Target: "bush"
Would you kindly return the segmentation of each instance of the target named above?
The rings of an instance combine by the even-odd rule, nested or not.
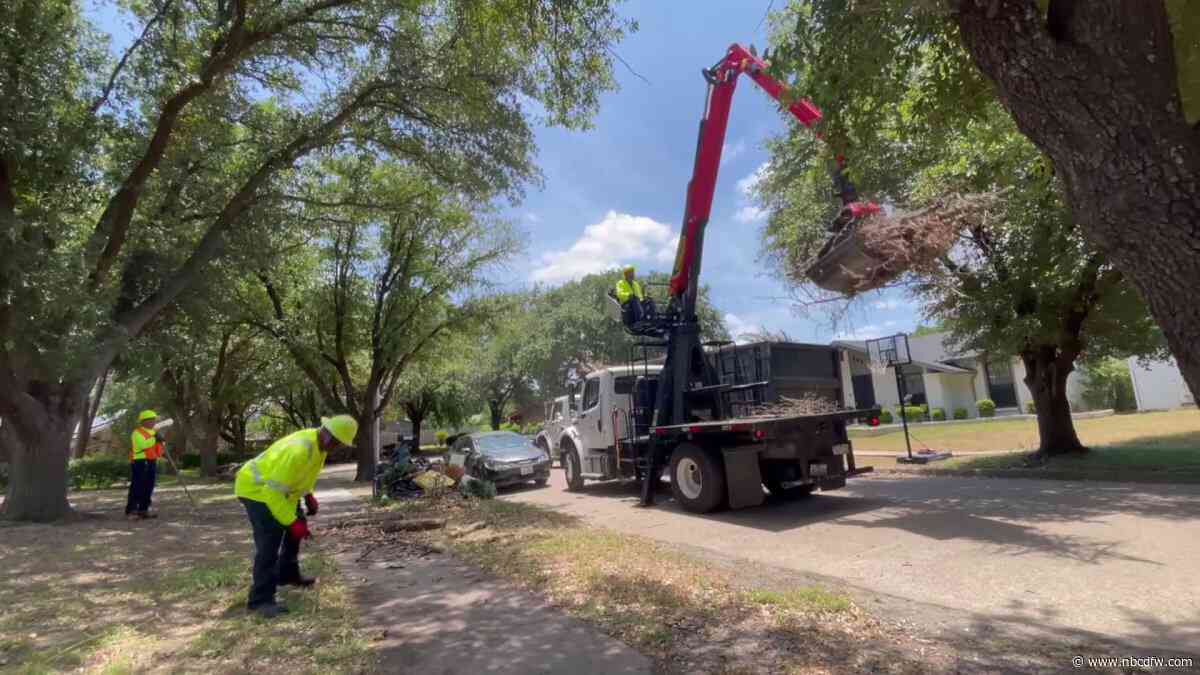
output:
[[[499,430],[506,431],[510,431],[516,433],[521,433],[521,428],[519,425],[509,422],[505,422],[500,425]]]
[[[1084,376],[1082,398],[1091,409],[1113,409],[1117,411],[1128,411],[1136,409],[1136,399],[1134,395],[1131,375],[1126,362],[1115,358],[1106,358],[1097,362],[1085,364],[1083,371]]]
[[[926,410],[924,410],[924,406],[913,406],[905,406],[903,410],[905,416],[909,422],[922,422],[926,417]],[[900,408],[897,408],[897,417],[900,413]]]
[[[941,408],[936,408],[932,410],[931,417],[932,421],[944,421],[946,418],[945,410]]]
[[[494,482],[475,479],[470,479],[459,482],[459,490],[462,495],[469,498],[492,499],[496,497],[497,493],[497,489]]]
[[[535,436],[544,429],[544,424],[539,422],[530,422],[525,424],[521,433],[527,436]]]
[[[199,469],[201,465],[201,456],[197,453],[188,453],[178,457],[179,469]],[[232,453],[217,452],[217,466],[221,466],[233,463],[238,463],[246,459]]]
[[[893,416],[890,410],[884,409],[880,411],[879,419],[881,424],[892,424],[894,420],[893,421]]]
[[[87,488],[109,488],[112,484],[128,481],[130,473],[130,464],[127,457],[99,454],[71,460],[68,469],[68,479],[72,489],[77,490]]]
[[[969,413],[967,409],[959,407],[955,409],[953,413],[953,418],[956,420],[961,420],[968,419]]]
[[[980,399],[977,403],[977,407],[980,417],[985,417],[989,418],[995,416],[996,404],[990,399]]]
[[[920,408],[924,416],[929,416],[930,412],[930,410],[928,404],[920,404]]]
[[[445,431],[437,431],[435,435],[437,445],[441,446],[445,446],[447,441],[448,433]]]
[[[1025,412],[1028,414],[1036,414],[1036,409],[1035,404],[1032,400],[1025,403]]]

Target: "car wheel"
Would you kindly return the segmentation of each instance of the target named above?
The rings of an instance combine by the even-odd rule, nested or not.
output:
[[[576,450],[572,447],[568,447],[563,449],[562,459],[562,463],[568,491],[579,491],[583,488],[584,480],[582,476],[580,459]]]
[[[719,459],[701,447],[688,443],[681,443],[672,453],[670,467],[671,488],[674,497],[686,510],[697,513],[708,513],[718,508],[724,501],[726,494],[726,479],[723,465]]]

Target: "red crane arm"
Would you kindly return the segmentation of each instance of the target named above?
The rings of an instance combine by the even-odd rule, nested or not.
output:
[[[738,76],[745,73],[764,91],[775,100],[779,102],[787,87],[766,73],[766,63],[740,45],[733,44],[718,64],[704,73],[709,86],[704,116],[701,122],[693,173],[688,187],[682,235],[678,245],[673,273],[668,286],[671,299],[682,297],[686,318],[694,318],[695,299],[702,252],[704,230],[710,215],[732,99]],[[787,111],[807,127],[812,128],[823,117],[818,108],[807,99],[799,99],[787,105]],[[876,204],[848,204],[856,216],[878,211]]]

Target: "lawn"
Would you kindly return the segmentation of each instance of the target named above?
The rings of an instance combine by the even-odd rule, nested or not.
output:
[[[363,672],[372,668],[370,648],[358,635],[352,598],[318,544],[306,548],[305,571],[323,576],[314,591],[285,590],[281,595],[293,612],[271,623],[248,614],[244,608],[252,549],[246,517],[228,485],[191,481],[188,486],[201,511],[193,512],[181,490],[168,484],[155,492],[155,504],[162,514],[158,520],[127,522],[123,516],[125,489],[89,490],[70,494],[74,506],[88,515],[69,523],[50,525],[0,523],[0,568],[5,570],[0,593],[0,672],[29,673],[79,672],[92,673],[204,673],[217,672],[274,673]]]
[[[1036,422],[1030,419],[1000,420],[989,422],[914,425],[910,430],[915,451],[926,447],[959,455],[954,459],[922,467],[916,470],[981,472],[1002,475],[1009,472],[1055,478],[1091,478],[1141,480],[1200,481],[1200,412],[1193,410],[1121,415],[1075,421],[1081,442],[1093,449],[1087,455],[1055,458],[1045,465],[1030,466],[1025,456],[1037,448]],[[873,465],[879,469],[897,468],[893,457],[905,453],[902,431],[888,431],[873,435],[856,430],[851,432],[856,454],[864,456],[860,463]]]

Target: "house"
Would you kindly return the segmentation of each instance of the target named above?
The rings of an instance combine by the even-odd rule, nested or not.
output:
[[[997,414],[1022,414],[1033,397],[1024,382],[1025,368],[1019,357],[986,358],[982,353],[973,350],[959,351],[947,344],[948,332],[908,338],[912,363],[899,368],[906,393],[914,405],[927,404],[931,410],[941,407],[949,419],[956,409],[965,409],[969,417],[978,417],[976,402],[982,399],[990,399],[996,404]],[[832,344],[842,350],[842,380],[852,384],[845,388],[846,396],[843,403],[846,407],[863,408],[878,405],[884,408],[893,408],[899,405],[896,375],[890,368],[884,377],[876,377],[871,371],[865,341],[837,340]],[[1078,372],[1072,372],[1067,380],[1068,398],[1074,411],[1088,410],[1082,398],[1082,378]]]
[[[1195,399],[1183,378],[1174,359],[1148,361],[1143,363],[1135,357],[1130,357],[1127,361],[1132,380],[1138,411],[1171,409],[1189,405],[1195,405]]]
[[[87,442],[83,450],[83,454],[105,453],[128,448],[128,441],[122,438],[120,443],[114,434],[114,424],[125,412],[119,411],[107,417],[98,417],[93,421]],[[72,450],[77,442],[79,430],[77,425],[72,441]]]

